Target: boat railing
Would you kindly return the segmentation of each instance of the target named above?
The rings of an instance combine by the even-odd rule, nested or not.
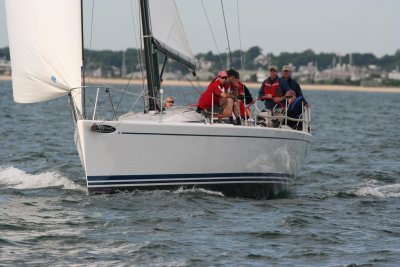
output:
[[[85,90],[85,101],[88,109],[86,109],[86,119],[99,120],[118,120],[119,115],[125,114],[135,110],[140,99],[141,99],[145,102],[151,97],[143,91],[140,93],[136,93],[108,86],[84,86]],[[288,122],[295,122],[295,129],[312,134],[311,133],[311,106],[302,104],[302,112],[298,118],[289,117],[285,109],[282,114],[274,115],[268,114],[265,110],[258,107],[258,103],[262,99],[258,99],[250,103],[247,108],[251,108],[251,112],[252,116],[244,119],[242,125],[247,126],[260,127],[258,126],[281,128],[288,128]],[[79,105],[73,96],[71,98],[74,120],[84,119],[80,111]],[[212,105],[210,117],[203,119],[212,125],[216,119],[214,106]],[[133,105],[132,102],[121,105],[123,96],[129,96],[133,98]],[[163,104],[163,90],[161,89],[159,98],[154,98],[161,107]],[[162,123],[164,112],[157,112],[160,116],[160,123]],[[280,123],[270,127],[271,121],[277,121]],[[122,106],[124,111],[123,113],[119,111]],[[212,97],[212,103],[214,103],[214,99]],[[286,106],[288,106],[287,99],[286,100]]]
[[[269,115],[265,110],[258,108],[258,101],[261,101],[261,99],[256,99],[250,103],[246,108],[252,107],[251,112],[252,116],[247,118],[247,114],[242,121],[242,125],[247,126],[258,126],[278,128],[282,128],[298,130],[312,134],[311,133],[311,107],[308,105],[304,105],[304,102],[302,102],[302,112],[298,118],[289,117],[285,108],[282,113],[277,115]],[[216,108],[214,106],[214,96],[212,93],[211,98],[211,103],[212,103],[210,112],[203,116],[206,123],[213,124],[217,117],[215,112]],[[293,127],[288,127],[288,122],[295,122]],[[274,126],[270,126],[272,121],[278,121],[278,124],[271,124]],[[289,106],[288,105],[288,99],[286,99],[285,107]],[[260,120],[264,120],[263,122]]]
[[[117,120],[119,115],[122,115],[121,109],[126,113],[135,110],[140,99],[151,98],[142,91],[141,93],[137,93],[109,86],[83,86],[83,87],[75,88],[71,93],[72,95],[74,90],[78,90],[84,88],[85,90],[86,118],[83,118],[81,111],[79,98],[71,97],[74,116],[77,119],[106,120]],[[129,102],[128,104],[125,98],[129,98]]]
[[[272,111],[272,114],[268,114],[265,110],[258,107],[258,101],[262,101],[261,99],[257,99],[254,104],[254,111],[253,109],[255,124],[260,125],[267,127],[273,127],[275,128],[279,127],[288,126],[288,122],[295,122],[295,126],[294,129],[303,131],[311,134],[311,107],[308,105],[304,105],[304,102],[302,102],[302,112],[298,118],[294,118],[289,116],[288,115],[287,109],[283,109],[282,113],[275,115],[273,111],[279,106],[277,104]],[[273,121],[279,122],[274,126],[270,126]],[[288,100],[286,97],[285,103],[285,107],[288,107]],[[264,119],[264,122],[259,121]]]

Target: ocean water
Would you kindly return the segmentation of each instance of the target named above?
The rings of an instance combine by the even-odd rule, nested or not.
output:
[[[400,94],[309,91],[304,92],[312,106],[313,142],[303,169],[290,187],[290,193],[275,200],[254,200],[226,197],[220,193],[197,189],[169,191],[139,191],[109,195],[87,196],[83,171],[73,141],[73,127],[67,98],[36,104],[17,104],[12,101],[11,82],[0,82],[0,266],[393,266],[400,266]],[[175,96],[176,103],[196,102],[198,95],[192,88],[165,88],[166,94]]]

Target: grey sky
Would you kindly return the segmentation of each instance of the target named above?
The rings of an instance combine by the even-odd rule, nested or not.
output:
[[[242,43],[243,50],[253,46],[260,46],[264,53],[297,52],[310,48],[317,52],[333,52],[345,54],[351,52],[371,52],[379,56],[386,54],[393,54],[400,46],[400,1],[394,0],[337,0],[333,1],[311,0],[290,0],[282,1],[260,0],[239,0]],[[132,23],[131,0],[95,0],[95,12],[92,45],[92,49],[102,49],[121,50],[130,47],[136,47]],[[176,0],[187,35],[194,53],[212,51],[217,52],[201,5],[201,0]],[[218,43],[220,51],[226,51],[227,45],[224,29],[220,0],[203,0],[206,9]],[[239,48],[239,42],[236,0],[224,0],[225,13],[227,20],[232,51]],[[8,46],[4,5],[4,0],[0,0],[0,47]],[[90,16],[92,0],[85,0],[85,47],[89,46]]]

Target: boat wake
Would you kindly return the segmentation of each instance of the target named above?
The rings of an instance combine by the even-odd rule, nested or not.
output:
[[[221,192],[208,190],[201,188],[186,188],[180,187],[180,188],[174,191],[173,192],[177,194],[192,193],[200,193],[212,195],[223,196],[225,195]]]
[[[37,174],[30,174],[23,171],[17,168],[13,167],[0,167],[0,186],[5,186],[9,188],[20,189],[35,189],[39,188],[60,187],[63,189],[74,190],[80,190],[85,191],[85,188],[62,176],[58,173],[54,171],[52,172],[45,172]]]
[[[372,180],[362,187],[358,189],[355,193],[358,196],[373,196],[383,198],[395,198],[400,197],[400,183],[393,184],[387,185],[379,185],[377,181],[373,180]]]

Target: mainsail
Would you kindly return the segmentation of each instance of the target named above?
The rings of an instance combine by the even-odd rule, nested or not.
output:
[[[197,69],[198,65],[197,61],[194,57],[187,39],[181,19],[176,5],[175,0],[149,0],[152,32],[156,47],[154,48],[178,61],[182,60],[193,69]]]
[[[174,0],[149,0],[150,11],[153,36],[158,40],[179,51],[185,54],[186,56],[193,57],[193,55],[182,24],[177,7]]]
[[[81,86],[82,47],[81,26],[81,5],[80,0],[6,0],[6,9],[12,69],[14,101],[22,103],[31,103],[49,100],[67,95],[71,90],[76,105],[80,107],[80,89],[72,90]]]

